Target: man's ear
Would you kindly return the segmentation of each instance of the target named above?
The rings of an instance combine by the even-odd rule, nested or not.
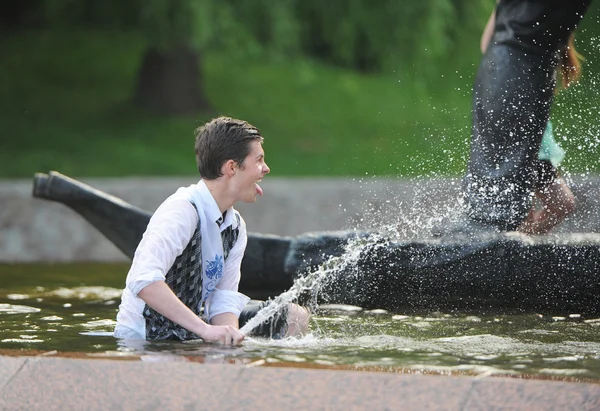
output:
[[[223,175],[227,175],[227,176],[231,177],[236,173],[237,169],[237,163],[233,160],[231,159],[226,161],[223,165]]]

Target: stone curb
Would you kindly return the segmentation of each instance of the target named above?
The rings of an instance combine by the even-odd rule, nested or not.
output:
[[[284,409],[288,411],[299,410],[430,410],[434,411],[501,410],[551,411],[556,410],[600,410],[600,384],[578,383],[492,377],[452,377],[330,370],[191,363],[169,360],[161,363],[160,356],[151,356],[154,362],[32,357],[0,357],[0,410],[7,410],[133,410],[249,410]]]

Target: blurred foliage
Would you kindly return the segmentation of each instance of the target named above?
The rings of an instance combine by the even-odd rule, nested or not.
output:
[[[461,44],[459,37],[463,34],[469,35],[469,27],[473,36],[478,36],[481,24],[493,8],[493,3],[487,0],[466,0],[384,1],[379,1],[376,7],[372,2],[360,0],[337,0],[328,2],[312,1],[300,2],[297,15],[303,23],[302,42],[302,50],[321,59],[348,67],[371,71],[390,70],[418,65],[427,70],[437,59],[446,58],[457,50]]]
[[[448,63],[444,75],[431,82],[432,92],[424,94],[414,86],[411,75],[366,74],[301,57],[277,61],[236,57],[224,52],[208,50],[203,53],[202,62],[207,96],[214,109],[183,116],[158,115],[135,107],[130,98],[140,60],[146,47],[144,35],[138,32],[87,29],[66,31],[30,30],[0,38],[0,47],[6,54],[0,69],[3,91],[0,95],[0,134],[10,138],[0,140],[0,177],[27,177],[44,170],[55,169],[74,176],[170,175],[196,174],[193,150],[193,129],[216,115],[229,115],[249,120],[264,133],[267,160],[275,175],[302,176],[394,175],[411,176],[435,173],[457,174],[463,171],[469,132],[470,104],[468,72],[462,79]]]
[[[182,45],[195,47],[200,50],[222,50],[242,56],[267,55],[277,59],[294,57],[303,54],[328,63],[369,72],[390,72],[417,66],[424,77],[433,74],[435,65],[461,50],[466,40],[479,36],[482,27],[494,5],[494,0],[427,0],[417,1],[379,0],[375,2],[366,0],[176,0],[40,0],[39,5],[46,24],[64,26],[107,27],[127,29],[142,28],[152,45],[167,49]]]
[[[480,56],[479,37],[495,1],[491,0],[433,0],[396,2],[380,0],[376,8],[361,0],[332,1],[202,0],[5,0],[13,9],[0,16],[0,22],[11,20],[0,40],[4,63],[0,67],[0,114],[0,135],[9,137],[0,139],[0,177],[26,177],[53,168],[74,176],[166,175],[196,174],[192,149],[193,129],[215,115],[229,115],[247,119],[263,130],[268,161],[275,175],[355,175],[393,175],[400,176],[459,175],[464,172],[470,136],[471,110],[471,87]],[[564,168],[567,172],[600,172],[600,122],[597,118],[599,87],[600,6],[593,4],[577,35],[577,47],[586,58],[582,83],[559,94],[552,110],[557,135],[567,152]],[[133,106],[131,96],[142,57],[149,46],[174,47],[185,42],[201,51],[202,80],[212,108],[185,116],[159,116]]]

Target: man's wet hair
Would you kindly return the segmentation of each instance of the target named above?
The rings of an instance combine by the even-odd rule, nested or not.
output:
[[[208,180],[212,180],[222,176],[221,169],[222,165],[229,160],[234,160],[242,169],[244,166],[243,162],[250,152],[250,143],[253,141],[263,141],[263,138],[258,128],[245,121],[228,117],[218,117],[195,129],[195,152],[197,165],[201,178]]]

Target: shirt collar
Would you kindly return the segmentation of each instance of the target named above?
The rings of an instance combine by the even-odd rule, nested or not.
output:
[[[212,221],[218,224],[220,220],[223,216],[212,194],[202,179],[197,183],[197,188],[199,192],[203,207],[207,220]],[[220,225],[220,230],[222,231],[226,228],[231,225],[233,229],[237,228],[237,219],[234,218],[234,208],[232,207],[226,209],[224,221]]]

